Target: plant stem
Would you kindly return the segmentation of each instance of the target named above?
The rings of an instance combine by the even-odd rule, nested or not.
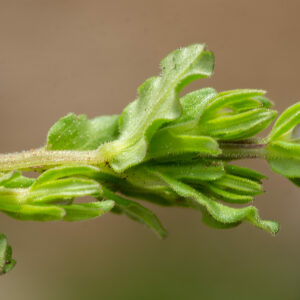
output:
[[[61,165],[72,164],[86,164],[91,165],[102,166],[106,164],[103,158],[98,156],[98,151],[48,151],[42,148],[18,153],[4,154],[0,154],[0,171],[21,170],[36,170],[45,169]]]
[[[267,152],[265,148],[267,144],[263,143],[256,144],[254,143],[242,143],[237,142],[229,143],[225,142],[227,143],[220,143],[220,148],[222,149],[222,153],[217,157],[219,158],[229,160],[243,159],[252,158],[258,158],[265,159],[267,155]]]
[[[0,171],[4,171],[19,170],[23,171],[30,170],[42,170],[57,166],[70,164],[91,165],[101,167],[105,167],[107,164],[103,156],[98,150],[90,151],[49,151],[42,148],[40,149],[31,150],[18,153],[4,154],[0,154]],[[227,143],[219,143],[223,153],[219,155],[218,158],[228,160],[232,160],[250,158],[265,158],[266,156],[265,144]]]

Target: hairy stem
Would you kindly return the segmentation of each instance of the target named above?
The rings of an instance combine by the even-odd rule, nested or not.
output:
[[[23,171],[28,170],[42,170],[57,166],[71,164],[80,164],[92,165],[100,167],[106,167],[106,161],[99,151],[49,151],[42,148],[40,149],[31,150],[18,153],[4,154],[0,154],[0,171],[4,171],[19,170]],[[249,158],[266,158],[266,152],[265,148],[266,144],[244,143],[234,143],[225,142],[220,144],[220,148],[222,149],[222,153],[217,158],[228,160],[233,160]]]
[[[232,142],[234,143],[226,142],[224,143],[220,143],[220,148],[222,149],[222,153],[217,157],[224,159],[233,160],[241,159],[256,158],[260,158],[265,159],[267,155],[267,152],[265,148],[267,144],[263,143],[256,144],[254,143]]]
[[[91,165],[102,166],[106,164],[103,158],[99,156],[97,151],[48,151],[42,148],[18,153],[4,154],[0,154],[0,171],[21,170],[33,170],[46,169],[57,166],[61,165],[74,164],[86,164]]]

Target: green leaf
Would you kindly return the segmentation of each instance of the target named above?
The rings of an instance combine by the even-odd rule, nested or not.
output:
[[[16,262],[13,258],[12,260],[12,249],[10,245],[9,245],[6,237],[4,234],[0,234],[0,275],[2,275],[10,271],[15,266]]]
[[[24,221],[38,221],[42,222],[47,221],[53,221],[62,220],[65,215],[65,213],[64,209],[58,206],[50,205],[34,205],[22,204],[24,205],[20,205],[10,206],[7,210],[3,210],[4,213],[16,219]]]
[[[65,211],[61,208],[57,206],[44,204],[40,205],[32,204],[28,204],[28,198],[32,197],[32,192],[31,194],[30,188],[24,189],[21,188],[17,189],[9,189],[1,186],[0,191],[0,210],[6,214],[14,218],[21,220],[47,221],[60,220],[65,215]],[[47,196],[47,192],[43,197]]]
[[[233,228],[241,224],[241,222],[227,223],[223,223],[218,221],[213,217],[211,215],[204,206],[202,206],[196,205],[195,208],[196,209],[200,210],[202,214],[202,218],[201,221],[206,225],[209,227],[216,229],[228,229]]]
[[[66,178],[55,181],[52,181],[38,185],[36,185],[30,189],[30,193],[27,198],[27,203],[46,203],[65,200],[69,200],[77,197],[92,196],[98,196],[100,188],[99,184],[93,180],[88,179],[76,178]]]
[[[1,188],[0,186],[0,210],[4,210],[9,209],[12,207],[17,207],[22,205],[26,200],[28,193],[27,194],[28,189],[10,189],[2,186]]]
[[[268,138],[269,141],[273,141],[287,135],[287,137],[284,137],[290,139],[292,136],[292,131],[300,122],[300,102],[298,102],[283,112],[274,125],[272,130]]]
[[[0,187],[0,207],[3,212],[19,220],[52,221],[56,220],[77,221],[90,219],[102,215],[111,209],[114,204],[112,201],[105,201],[88,203],[74,204],[73,199],[79,197],[90,196],[99,197],[101,188],[98,182],[92,179],[98,177],[99,169],[91,166],[63,166],[47,170],[35,181],[33,185],[26,189],[22,188],[15,189],[11,189],[4,187]]]
[[[212,89],[207,88],[196,91],[186,95],[181,100],[183,111],[182,117],[174,121],[168,126],[156,133],[160,135],[160,131],[169,130],[171,134],[182,135],[203,135],[208,136],[222,140],[237,140],[246,139],[253,136],[267,127],[276,116],[276,112],[268,109],[273,103],[263,96],[265,92],[261,90],[235,90],[223,92],[218,94]]]
[[[300,144],[290,143],[292,142],[279,141],[279,140],[270,143],[267,148],[267,159],[273,171],[282,175],[286,177],[291,178],[300,177]]]
[[[267,108],[272,108],[274,105],[274,103],[269,99],[263,95],[259,95],[261,96],[255,96],[251,98],[258,101],[262,104],[262,107]]]
[[[161,178],[179,195],[188,199],[190,199],[195,203],[205,207],[211,216],[219,222],[227,224],[228,223],[235,223],[243,221],[247,221],[257,227],[265,230],[273,234],[277,233],[279,226],[277,222],[273,221],[266,221],[259,218],[258,212],[256,208],[252,206],[248,206],[243,208],[234,208],[226,206],[211,199],[207,197],[201,193],[190,186],[174,179],[164,174],[160,174]]]
[[[225,172],[224,171],[224,167],[222,162],[214,161],[196,161],[194,162],[190,162],[181,164],[177,163],[154,164],[150,165],[152,169],[167,175],[175,179],[183,180],[189,182],[210,181],[219,179],[224,176]]]
[[[35,179],[22,176],[21,172],[13,171],[12,172],[4,173],[0,173],[0,186],[8,188],[25,188],[31,186],[35,180]]]
[[[228,191],[216,186],[212,183],[210,184],[206,184],[207,191],[214,197],[220,200],[222,200],[226,202],[239,204],[246,203],[253,201],[253,196],[248,195],[240,194],[237,192]]]
[[[265,91],[261,90],[243,89],[241,90],[234,90],[222,92],[217,95],[214,99],[210,101],[210,104],[206,108],[201,118],[201,121],[205,122],[206,120],[213,119],[218,116],[221,110],[222,114],[224,109],[231,109],[233,113],[234,111],[238,112],[262,107],[262,103],[256,98],[265,94]]]
[[[122,179],[122,175],[117,174],[108,168],[101,168],[101,170],[96,167],[88,165],[64,165],[52,168],[46,171],[40,175],[33,186],[39,185],[46,182],[53,181],[63,178],[72,177],[79,177],[84,179],[88,178],[100,182],[104,182],[117,183]]]
[[[223,176],[213,181],[206,183],[202,182],[195,182],[196,189],[202,188],[204,193],[212,196],[220,200],[231,203],[247,203],[253,201],[253,196],[259,194],[263,193],[261,186],[261,179],[266,177],[265,176],[257,172],[250,169],[238,166],[232,165],[226,165],[225,168],[226,174]]]
[[[261,183],[261,180],[267,178],[266,176],[258,172],[251,169],[235,165],[227,164],[225,166],[226,173],[233,175],[234,175],[255,181],[259,183]]]
[[[61,206],[65,211],[65,215],[63,219],[65,221],[80,221],[92,219],[100,216],[110,211],[114,206],[114,201],[108,200],[106,201],[102,201],[86,203],[67,205],[61,205]]]
[[[89,206],[89,204],[83,205],[72,204],[74,198],[88,196],[99,197],[101,187],[99,183],[91,178],[99,179],[102,176],[98,176],[100,172],[98,168],[90,166],[72,166],[68,165],[50,169],[46,171],[28,188],[8,188],[4,186],[0,187],[0,209],[7,214],[15,218],[22,220],[33,220],[40,221],[61,220],[63,217],[69,220],[79,218],[84,219],[80,211],[86,211],[86,220],[101,214],[104,208],[99,204]],[[9,177],[6,173],[6,181],[2,179],[2,183],[6,183]],[[15,174],[11,173],[9,178],[14,178]],[[69,205],[61,205],[66,203]]]
[[[224,174],[224,170],[222,162],[208,161],[196,161],[193,163],[189,162],[185,163],[149,163],[137,166],[129,169],[125,171],[126,182],[120,182],[116,185],[118,190],[125,195],[138,199],[142,199],[161,205],[168,206],[172,205],[181,206],[186,206],[186,203],[171,190],[160,177],[153,173],[153,170],[163,172],[175,178],[181,179],[190,182],[208,181],[215,180],[222,177]]]
[[[135,186],[141,188],[145,188],[149,190],[147,191],[158,192],[163,193],[164,191],[169,190],[161,179],[150,171],[147,166],[148,165],[140,165],[126,170],[124,174],[126,178],[126,180],[125,184],[129,183]]]
[[[276,116],[276,112],[271,110],[267,109],[260,108],[251,110],[234,115],[228,115],[217,117],[213,119],[209,120],[205,119],[205,121],[201,120],[199,126],[194,133],[201,135],[209,135],[214,138],[221,140],[229,140],[233,141],[237,140],[246,139],[255,135],[266,128],[273,120]]]
[[[51,181],[55,181],[59,179],[70,177],[80,177],[87,178],[85,177],[91,178],[95,178],[100,171],[101,170],[93,166],[83,165],[62,165],[64,166],[55,167],[48,170],[41,174],[37,179],[33,185],[33,189],[34,188],[44,183],[46,183]]]
[[[217,142],[212,138],[208,136],[184,135],[177,135],[171,132],[167,128],[162,130],[155,134],[149,146],[149,150],[146,157],[146,160],[156,158],[154,159],[165,157],[185,154],[189,153],[193,153],[205,155],[215,156],[221,153]]]
[[[94,150],[104,143],[114,140],[118,135],[118,124],[119,116],[115,115],[111,116],[101,116],[90,120],[84,115],[77,116],[74,114],[68,114],[53,125],[48,134],[46,149],[49,150]]]
[[[139,204],[131,200],[129,200],[116,194],[107,188],[103,186],[102,196],[106,199],[115,201],[116,205],[123,210],[125,214],[134,220],[146,225],[150,228],[154,230],[161,238],[166,237],[167,234],[164,228],[161,224],[159,220],[153,212]]]
[[[212,184],[217,187],[221,189],[242,195],[250,195],[252,196],[257,195],[263,193],[262,189],[261,188],[261,184],[256,181],[250,180],[250,179],[237,176],[228,174],[226,174],[226,175],[219,179],[215,180]]]
[[[44,203],[53,202],[59,200],[69,200],[76,197],[93,196],[99,196],[100,184],[94,180],[87,178],[88,177],[95,177],[99,169],[91,166],[63,166],[50,169],[43,173],[34,183],[30,188],[27,197],[27,203]]]
[[[148,147],[148,144],[152,137],[159,127],[177,118],[181,115],[181,108],[178,99],[178,94],[183,87],[193,80],[210,76],[213,70],[214,60],[212,53],[204,50],[205,46],[197,44],[174,51],[165,58],[161,63],[162,72],[160,77],[152,77],[139,87],[138,91],[139,95],[137,99],[126,107],[122,114],[120,121],[120,135],[117,140],[102,146],[99,150],[101,154],[107,157],[111,165],[115,171],[120,172],[143,161]]]
[[[187,206],[185,201],[182,201],[182,199],[172,191],[166,187],[165,186],[165,190],[157,190],[157,191],[150,189],[138,187],[133,185],[127,185],[129,184],[122,186],[119,187],[119,192],[123,194],[125,196],[139,200],[143,200],[162,206],[176,206],[183,207]]]
[[[13,177],[8,181],[4,183],[3,184],[4,187],[13,189],[16,188],[27,188],[31,186],[34,183],[35,179],[33,178],[29,178],[21,175],[21,173],[17,172],[15,172]]]
[[[112,182],[108,183],[103,182],[104,185],[109,185],[112,190],[117,191],[121,193],[126,196],[140,200],[144,200],[149,201],[156,204],[166,206],[171,206],[175,205],[184,206],[184,204],[172,190],[166,186],[162,180],[156,175],[152,173],[149,169],[148,164],[144,164],[129,169],[124,172],[124,178],[120,179],[116,182]]]
[[[204,89],[197,90],[189,93],[180,98],[180,102],[183,111],[181,117],[170,123],[170,125],[177,124],[189,121],[196,121],[200,119],[205,109],[209,102],[217,96],[217,92],[212,88],[202,88]]]

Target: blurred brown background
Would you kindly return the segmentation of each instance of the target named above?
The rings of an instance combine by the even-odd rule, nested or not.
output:
[[[84,113],[91,117],[102,114],[119,113],[124,106],[136,97],[136,89],[147,77],[158,74],[159,61],[173,49],[193,43],[206,42],[216,55],[215,76],[211,79],[193,83],[192,87],[214,86],[217,90],[240,88],[262,88],[269,91],[269,97],[276,102],[276,108],[280,111],[300,99],[299,71],[300,67],[300,22],[299,18],[300,2],[296,0],[239,0],[97,1],[87,0],[83,1],[0,0],[0,152],[18,151],[43,145],[49,127],[59,118],[69,112]],[[262,217],[280,220],[281,230],[275,238],[247,224],[228,231],[213,230],[201,224],[199,212],[153,207],[169,231],[169,238],[163,241],[159,240],[148,230],[124,217],[109,215],[94,221],[74,224],[66,223],[24,223],[13,220],[1,214],[0,231],[6,233],[13,246],[18,265],[11,273],[0,279],[0,298],[13,300],[58,299],[133,299],[300,299],[299,277],[300,273],[300,206],[299,191],[285,179],[271,173],[266,163],[258,161],[254,165],[271,177],[264,184],[267,193],[256,200]]]

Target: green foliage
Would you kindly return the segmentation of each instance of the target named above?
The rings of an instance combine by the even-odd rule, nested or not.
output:
[[[164,59],[162,60],[161,65],[162,72],[160,77],[152,77],[144,82],[138,89],[139,97],[125,108],[120,119],[120,135],[118,139],[101,147],[98,151],[108,156],[112,168],[117,172],[123,171],[131,166],[141,163],[146,155],[149,141],[159,127],[181,116],[181,108],[178,99],[178,95],[184,86],[196,79],[210,76],[212,72],[214,61],[212,53],[204,50],[205,46],[196,44],[182,49],[175,50]]]
[[[68,115],[60,119],[50,130],[48,134],[47,144],[46,148],[49,150],[62,150],[66,149],[71,150],[90,150],[97,149],[102,144],[115,139],[118,134],[118,124],[119,116],[116,115],[112,116],[101,116],[90,120],[84,115],[77,116],[74,114],[68,114]]]
[[[160,174],[161,178],[180,196],[188,199],[188,201],[192,201],[191,206],[196,205],[200,205],[205,207],[210,215],[218,222],[226,224],[235,224],[245,220],[251,223],[255,226],[265,230],[273,234],[277,233],[279,227],[277,222],[271,221],[265,221],[260,219],[256,208],[252,206],[237,209],[222,204],[207,196],[188,185],[183,183],[163,174]]]
[[[233,141],[246,139],[255,135],[267,127],[276,116],[276,112],[269,109],[271,102],[261,96],[266,92],[259,90],[236,90],[223,92],[216,95],[212,90],[208,96],[203,96],[204,102],[200,101],[201,105],[196,106],[193,117],[189,123],[180,121],[181,124],[168,130],[178,133],[183,132],[187,134],[209,136],[218,140]],[[188,94],[185,98],[183,109],[193,105],[192,99],[193,97]],[[187,120],[187,116],[183,113],[183,120]]]
[[[77,204],[73,202],[74,199],[86,196],[99,197],[101,186],[97,181],[92,179],[100,171],[96,168],[91,166],[62,166],[50,169],[45,172],[27,188],[10,188],[10,183],[6,180],[6,186],[0,182],[0,210],[12,217],[21,220],[46,221],[62,220],[71,221],[76,221],[85,220],[97,217],[107,212],[112,209],[114,205],[114,201],[106,201]],[[12,180],[15,177],[11,175]]]
[[[293,134],[292,136],[293,131],[300,122],[300,101],[287,109],[278,119],[274,125],[272,130],[268,138],[271,142],[279,139],[281,140],[285,140],[289,141],[294,139]],[[300,137],[296,137],[297,140]]]
[[[300,138],[299,134],[300,114],[300,101],[287,109],[278,119],[275,124],[268,138],[269,143],[267,148],[268,152],[268,156],[267,157],[271,167],[274,171],[288,178],[295,184],[299,187],[300,173]]]
[[[6,236],[2,234],[0,234],[0,275],[2,275],[8,272],[15,266],[16,262],[13,258],[12,260],[12,249],[10,245],[8,244]]]
[[[120,116],[102,116],[89,120],[86,116],[70,114],[59,120],[49,131],[46,146],[38,150],[14,154],[0,155],[0,211],[18,220],[49,221],[61,220],[68,221],[80,221],[92,219],[108,212],[123,214],[155,231],[161,237],[166,237],[166,231],[155,214],[135,200],[141,200],[167,207],[174,206],[195,209],[201,211],[203,223],[211,227],[222,229],[235,227],[245,221],[272,234],[279,230],[278,222],[260,219],[257,208],[247,203],[253,203],[255,196],[263,193],[262,182],[265,176],[253,170],[235,165],[231,161],[244,158],[266,158],[274,171],[286,177],[300,187],[300,102],[289,108],[278,119],[268,137],[264,139],[255,136],[269,126],[278,113],[271,109],[273,103],[265,97],[265,91],[252,89],[231,90],[219,93],[211,88],[203,88],[179,97],[179,93],[187,84],[196,79],[208,77],[212,74],[214,63],[213,54],[201,44],[175,50],[161,62],[161,76],[148,79],[138,88],[138,98],[127,106]],[[11,258],[11,250],[4,235],[0,235],[0,273],[4,273],[11,269],[15,262]],[[26,177],[21,172],[28,169],[40,172],[37,178]],[[78,201],[88,195],[88,200]]]
[[[102,196],[108,199],[112,199],[117,205],[121,212],[125,213],[129,217],[134,220],[144,224],[155,231],[160,237],[165,237],[167,233],[156,216],[152,211],[133,201],[120,196],[111,191],[107,188],[103,186],[102,192]]]

